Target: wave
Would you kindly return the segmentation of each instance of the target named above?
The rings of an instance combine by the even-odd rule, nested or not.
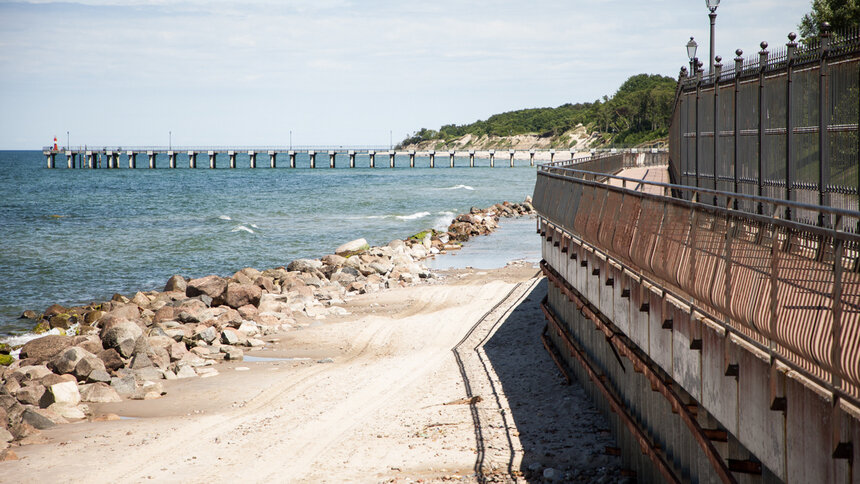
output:
[[[244,231],[253,234],[255,233],[252,229],[247,227],[243,225],[239,225],[232,229],[231,232],[235,232]]]
[[[441,188],[441,190],[452,190],[463,189],[472,191],[475,190],[473,187],[466,185],[460,184],[462,185],[458,185],[450,187],[445,188]]]
[[[430,212],[418,212],[410,215],[396,216],[395,217],[396,219],[401,220],[415,220],[423,218],[431,215]]]
[[[227,221],[231,221],[233,219],[229,216],[225,215],[221,215],[217,218],[219,219]]]

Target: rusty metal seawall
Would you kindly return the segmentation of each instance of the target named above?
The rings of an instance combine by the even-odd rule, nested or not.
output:
[[[758,363],[739,364],[726,353],[717,357],[725,367],[717,381],[738,376],[763,375],[765,411],[783,412],[783,434],[772,446],[748,435],[734,413],[712,402],[704,405],[740,443],[779,480],[789,480],[793,467],[791,446],[805,443],[787,428],[795,429],[798,399],[786,395],[786,376],[808,390],[798,393],[822,395],[826,439],[827,457],[850,460],[856,452],[857,413],[860,379],[860,236],[842,228],[856,224],[859,212],[692,187],[646,182],[559,166],[539,167],[534,199],[540,230],[551,244],[544,244],[544,257],[562,282],[582,294],[583,304],[609,310],[601,318],[608,319],[619,295],[603,295],[602,285],[618,285],[624,274],[629,297],[638,299],[642,308],[660,306],[661,327],[672,332],[672,320],[688,320],[690,348],[702,352],[704,326],[712,329],[723,342],[713,343],[722,349],[743,345]],[[709,383],[702,372],[706,359],[715,357],[706,344],[698,364],[701,368],[687,376],[690,396],[703,400]],[[814,214],[814,220],[826,220],[826,228],[777,217],[788,210]],[[840,464],[829,467],[815,465],[808,475],[831,471],[831,478],[846,471],[850,482],[856,478]],[[585,284],[589,277],[578,274],[568,259],[579,259],[602,284]],[[649,345],[660,338],[646,329],[645,340],[629,335],[634,342]],[[761,427],[779,429],[779,421],[763,415]],[[759,207],[760,214],[735,209],[742,204]],[[671,358],[660,366],[671,375],[676,369]],[[739,394],[734,405],[743,406],[743,398],[756,399]],[[640,331],[632,322],[627,331]],[[641,292],[658,295],[656,300]],[[807,436],[810,445],[818,441]]]

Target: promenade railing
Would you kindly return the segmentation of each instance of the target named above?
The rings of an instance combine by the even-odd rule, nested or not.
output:
[[[789,35],[789,41],[784,47],[770,51],[765,41],[755,57],[744,59],[742,50],[737,51],[733,66],[724,67],[718,61],[713,72],[706,74],[697,69],[690,73],[682,69],[670,130],[670,154],[673,178],[678,184],[823,206],[860,210],[860,170],[858,166],[860,158],[860,29],[831,34],[825,26],[819,36],[799,45],[794,34]],[[785,205],[777,215],[782,218],[816,224],[824,222],[811,218],[818,214],[804,208]],[[739,199],[739,209],[756,212],[760,209],[748,199]]]
[[[705,317],[828,389],[856,403],[860,394],[860,236],[843,228],[856,225],[860,217],[858,211],[703,188],[652,182],[567,167],[545,165],[538,167],[534,204],[543,220],[642,277],[671,296],[690,305],[691,314]],[[815,220],[827,220],[827,228],[779,216],[788,211],[813,214]],[[735,204],[761,207],[761,214],[736,209]],[[713,205],[714,198],[723,202]]]

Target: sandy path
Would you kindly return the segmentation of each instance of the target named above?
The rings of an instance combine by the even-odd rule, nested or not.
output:
[[[15,449],[22,460],[2,464],[2,482],[231,482],[405,482],[409,479],[431,481],[454,477],[474,481],[481,475],[515,480],[521,466],[570,465],[584,452],[590,462],[610,442],[606,427],[578,387],[558,387],[559,377],[536,337],[544,324],[537,309],[541,281],[525,276],[472,275],[443,284],[398,289],[355,300],[351,319],[323,324],[285,335],[277,348],[283,354],[331,355],[333,362],[243,362],[219,366],[220,376],[168,383],[168,395],[160,400],[104,405],[95,410],[141,416],[133,420],[65,425],[45,433],[46,443]],[[602,460],[583,464],[591,470],[618,464],[602,454]],[[571,392],[578,400],[546,402],[548,395],[558,395]],[[474,395],[482,399],[472,404],[448,404]],[[558,432],[560,418],[577,428]],[[573,433],[587,434],[587,438],[570,443]],[[522,328],[503,336],[508,324]],[[539,369],[529,358],[540,361]]]

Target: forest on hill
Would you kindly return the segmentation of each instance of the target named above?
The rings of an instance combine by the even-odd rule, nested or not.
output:
[[[553,108],[536,108],[513,111],[491,116],[487,119],[464,125],[447,124],[436,130],[424,128],[400,143],[400,147],[436,140],[448,143],[467,135],[475,136],[504,137],[520,135],[536,135],[543,138],[559,137],[580,125],[584,125],[589,132],[598,132],[599,136],[595,138],[594,145],[636,145],[667,137],[677,83],[676,79],[660,75],[638,74],[627,79],[612,96],[606,96],[593,102],[568,104]]]

